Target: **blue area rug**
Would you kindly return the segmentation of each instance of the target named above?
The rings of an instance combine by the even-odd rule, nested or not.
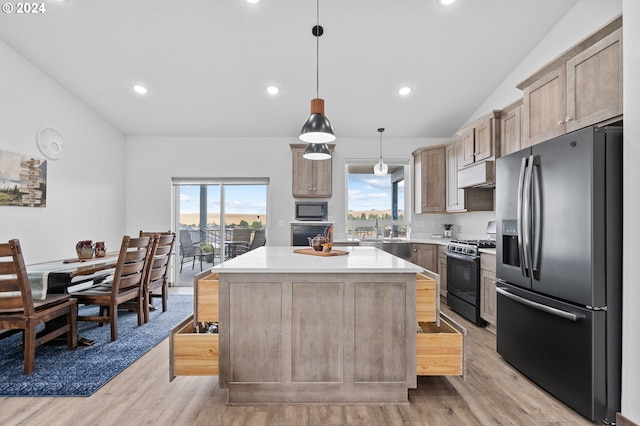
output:
[[[161,303],[156,301],[157,310],[150,312],[150,321],[142,326],[137,327],[137,316],[135,312],[119,311],[118,328],[118,341],[110,342],[110,326],[99,327],[97,323],[79,322],[78,329],[81,336],[94,341],[94,345],[87,347],[79,347],[75,350],[67,351],[66,344],[56,345],[42,345],[36,348],[35,371],[32,375],[23,375],[23,352],[21,346],[22,332],[0,340],[0,396],[89,396],[167,337],[169,330],[193,312],[193,295],[169,295],[168,312],[162,312]],[[88,307],[80,306],[80,313],[97,312],[97,307]]]

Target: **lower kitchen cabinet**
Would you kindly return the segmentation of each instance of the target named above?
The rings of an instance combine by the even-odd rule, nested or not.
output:
[[[416,340],[416,375],[421,376],[465,375],[465,348],[466,330],[440,311],[437,277],[434,273],[425,272],[424,274],[417,274],[416,281],[416,315],[418,324]]]
[[[442,245],[438,245],[438,267],[437,269],[440,276],[440,295],[446,297],[447,291],[447,265],[446,246]]]
[[[488,322],[489,324],[494,326],[488,328],[494,329],[496,323],[497,304],[496,285],[496,258],[495,254],[481,253],[481,268],[480,272],[481,288],[481,318]]]
[[[179,324],[170,330],[169,338],[170,342],[170,381],[177,376],[214,376],[219,374],[219,335],[215,333],[206,333],[204,329],[198,329],[198,325],[204,323],[218,323],[219,285],[218,274],[206,272],[196,275],[194,282],[194,302],[195,312],[186,318]]]
[[[438,244],[432,244],[412,243],[411,262],[420,266],[429,271],[436,273],[438,272]]]

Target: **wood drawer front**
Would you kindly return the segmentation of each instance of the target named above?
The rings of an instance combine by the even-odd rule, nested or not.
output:
[[[195,309],[197,322],[219,322],[219,285],[218,274],[214,273],[197,281],[197,286],[195,294]]]
[[[195,333],[193,314],[185,319],[170,331],[170,380],[172,380],[177,376],[213,376],[218,375],[219,355],[218,351],[219,343],[219,335],[208,333]]]
[[[496,255],[487,253],[482,253],[480,259],[480,268],[484,270],[491,271],[495,273],[496,271]]]
[[[435,322],[437,317],[436,286],[436,281],[433,279],[422,274],[416,274],[416,317],[418,322],[422,321],[427,322]]]
[[[443,319],[441,319],[439,328],[435,323],[427,322],[419,322],[419,325],[423,332],[417,333],[416,340],[416,374],[420,376],[464,375],[464,337],[462,333],[456,329]]]

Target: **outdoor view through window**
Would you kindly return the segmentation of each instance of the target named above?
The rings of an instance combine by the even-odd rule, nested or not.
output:
[[[242,232],[243,240],[250,239],[254,231],[264,229],[267,222],[267,183],[246,183],[212,182],[204,184],[182,184],[178,185],[179,197],[179,227],[182,232],[187,231],[192,242],[202,247],[203,252],[214,252],[210,257],[204,259],[210,263],[216,263],[229,257],[229,243],[234,241],[234,232],[240,236],[241,232],[235,230],[248,230]]]
[[[397,237],[402,238],[406,236],[405,197],[405,164],[389,165],[389,173],[384,176],[377,176],[373,174],[373,164],[347,164],[348,179],[347,204],[347,233],[349,237],[363,238],[370,237]]]

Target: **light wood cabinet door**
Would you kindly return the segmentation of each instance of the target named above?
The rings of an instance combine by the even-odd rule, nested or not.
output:
[[[566,122],[567,132],[582,128],[622,114],[623,101],[622,96],[622,28],[614,32],[574,57],[567,62],[567,113]]]
[[[521,112],[522,106],[519,105],[505,111],[501,118],[500,147],[502,156],[507,155],[520,150],[521,148]]]
[[[412,262],[422,267],[431,272],[437,273],[438,269],[438,245],[434,244],[422,244],[416,243],[412,245]]]
[[[461,140],[461,156],[458,163],[458,169],[463,167],[474,163],[475,159],[475,128],[471,128],[461,134],[460,138]]]
[[[483,253],[481,255],[480,285],[481,291],[481,310],[480,314],[481,318],[488,322],[489,324],[496,325],[497,309],[496,278],[496,255]]]
[[[463,147],[462,139],[458,138],[447,146],[445,151],[446,159],[446,208],[447,212],[459,211],[465,209],[464,200],[464,189],[458,188],[458,160],[460,155],[462,155]]]
[[[416,213],[441,213],[446,212],[446,158],[445,145],[432,148],[425,148],[414,152],[415,179],[414,196],[414,209]]]
[[[494,129],[495,123],[495,118],[487,118],[487,119],[477,124],[475,128],[475,139],[474,162],[478,162],[493,157],[494,153],[493,147],[494,145],[494,137],[495,133]]]
[[[438,273],[440,276],[440,294],[445,297],[447,293],[447,266],[446,247],[442,245],[438,245]]]
[[[530,146],[560,135],[566,132],[565,120],[566,116],[566,69],[564,65],[558,67],[539,80],[524,89],[524,101],[522,111],[522,148]]]
[[[292,194],[294,198],[330,198],[332,195],[332,159],[322,160],[308,160],[303,157],[306,144],[291,144],[292,158]],[[329,147],[333,151],[333,145]]]
[[[483,270],[481,270],[480,279],[481,277],[481,310],[480,314],[481,318],[491,324],[495,325],[496,323],[497,306],[496,283],[496,277],[494,272]]]

